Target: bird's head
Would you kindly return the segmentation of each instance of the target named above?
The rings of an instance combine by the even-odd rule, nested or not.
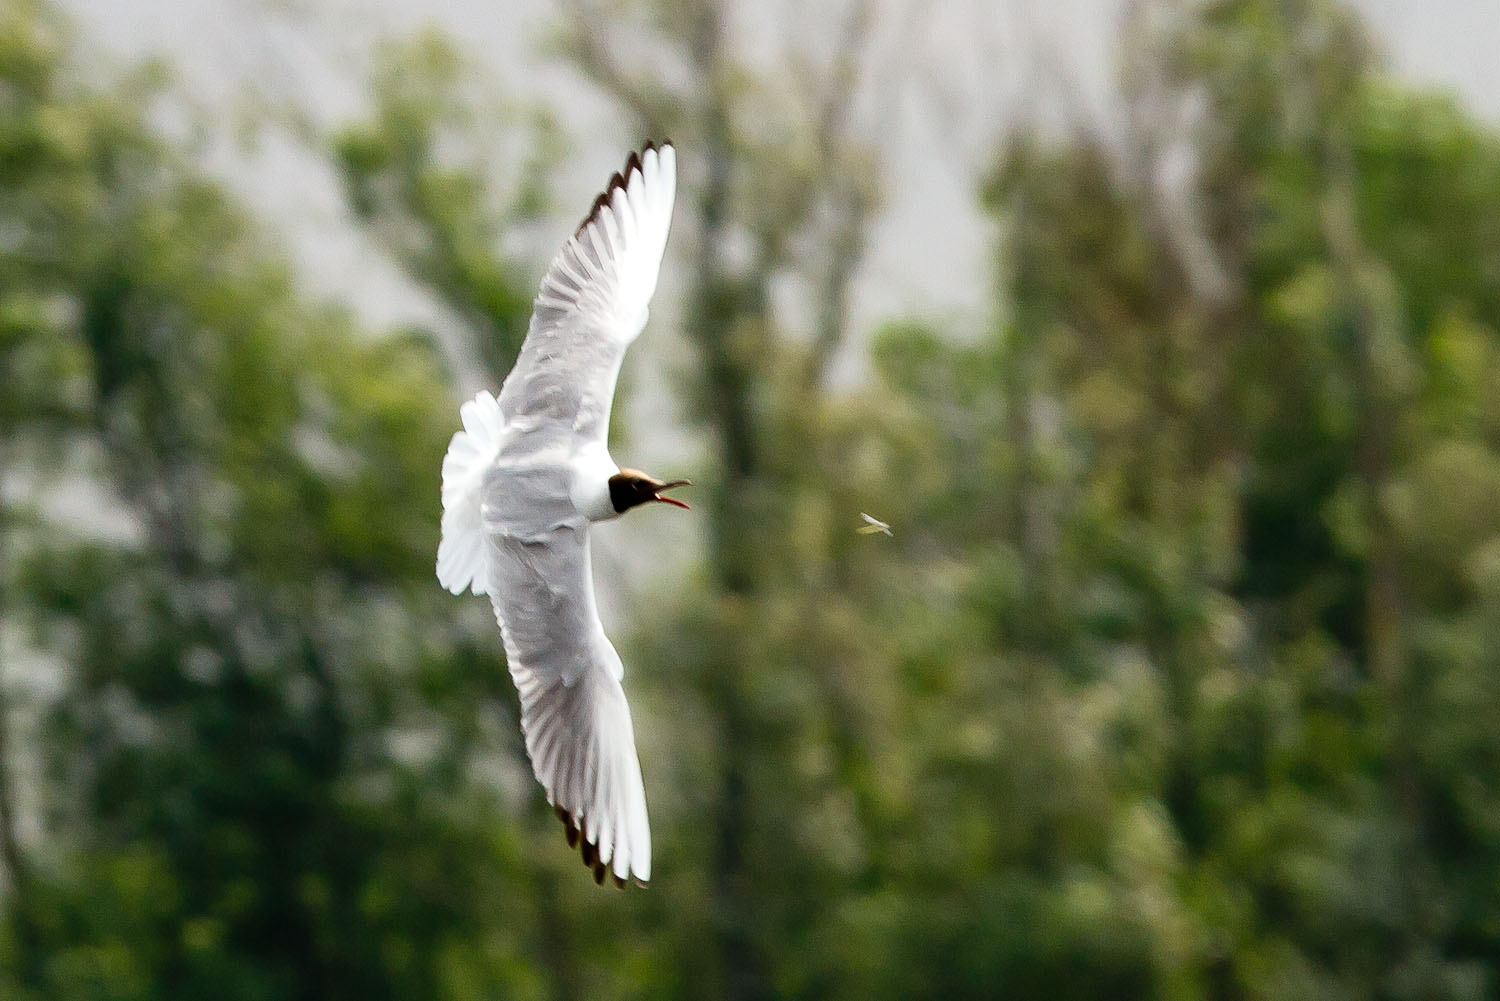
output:
[[[692,484],[687,479],[664,482],[634,469],[623,468],[609,479],[610,500],[615,511],[621,513],[638,505],[649,502],[660,502],[686,509],[690,509],[688,504],[673,497],[663,496],[662,491]]]

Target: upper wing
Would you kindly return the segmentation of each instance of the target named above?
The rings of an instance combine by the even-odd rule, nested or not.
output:
[[[565,422],[578,435],[604,441],[618,372],[626,348],[643,329],[664,251],[675,195],[675,151],[669,143],[658,148],[648,143],[640,154],[632,153],[622,174],[615,174],[583,223],[557,255],[540,286],[526,340],[498,399],[507,423]]]
[[[489,532],[490,594],[502,631],[509,669],[519,693],[526,746],[537,777],[568,828],[570,844],[582,834],[584,859],[601,883],[607,870],[619,885],[632,876],[643,883],[650,879],[650,840],[644,790],[629,710],[621,684],[623,667],[598,618],[593,588],[587,522],[578,517],[539,534],[506,532],[503,527]]]

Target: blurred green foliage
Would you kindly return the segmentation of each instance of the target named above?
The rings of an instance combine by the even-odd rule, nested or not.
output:
[[[0,724],[0,996],[22,999],[426,999],[619,997],[1488,998],[1500,988],[1500,139],[1444,97],[1409,92],[1382,76],[1351,13],[1330,3],[1220,0],[1126,27],[1121,77],[1133,131],[1122,143],[1076,132],[1016,136],[979,194],[1000,231],[992,324],[962,343],[919,316],[873,334],[865,383],[835,391],[825,371],[845,339],[834,308],[808,338],[778,324],[769,287],[788,273],[838,304],[850,278],[805,248],[857,248],[878,175],[829,104],[775,142],[753,109],[773,96],[715,43],[723,9],[708,0],[652,7],[645,21],[696,76],[646,86],[578,32],[561,47],[649,128],[668,128],[706,173],[686,171],[676,238],[688,244],[681,387],[703,449],[705,556],[622,637],[658,848],[650,890],[604,893],[575,865],[528,774],[494,624],[482,601],[456,602],[434,583],[438,463],[454,423],[451,356],[425,331],[379,336],[305,300],[272,246],[216,183],[152,127],[150,73],[106,87],[85,78],[68,27],[43,3],[5,0],[0,18],[0,624],[9,636],[0,723],[21,717],[26,664],[59,664],[64,680],[30,746]],[[498,232],[540,211],[557,138],[545,120],[523,127],[528,176],[497,192],[481,158],[451,155],[476,130],[472,68],[433,35],[389,50],[372,86],[372,114],[328,143],[355,215],[464,326],[480,365],[498,382],[526,329],[530,274],[495,251]],[[15,810],[21,758],[40,758],[41,837],[25,837]],[[1185,191],[1160,180],[1174,149],[1193,162]],[[895,538],[856,536],[860,509],[893,523]],[[55,513],[78,495],[97,526]]]

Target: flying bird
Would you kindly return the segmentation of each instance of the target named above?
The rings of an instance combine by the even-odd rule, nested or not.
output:
[[[880,533],[893,538],[889,524],[879,520],[861,511],[860,516],[865,523],[855,529],[858,534],[873,534]]]
[[[665,491],[690,484],[685,480],[662,480],[614,463],[606,443],[613,393],[624,353],[645,326],[665,247],[675,196],[674,146],[647,143],[608,184],[542,279],[525,341],[498,397],[483,391],[460,408],[462,428],[454,434],[442,465],[442,524],[436,567],[438,581],[452,593],[488,594],[500,626],[510,673],[520,695],[522,731],[534,772],[597,882],[649,881],[651,860],[647,808],[620,658],[604,632],[596,608],[590,556],[590,526],[650,502],[689,507]]]

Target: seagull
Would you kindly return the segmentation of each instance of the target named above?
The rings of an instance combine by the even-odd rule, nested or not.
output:
[[[542,279],[525,341],[498,398],[485,390],[460,407],[461,429],[454,434],[442,465],[442,523],[435,570],[440,584],[454,594],[488,595],[500,626],[508,667],[520,697],[521,725],[534,773],[597,883],[649,882],[651,854],[645,793],[622,679],[623,665],[599,620],[591,571],[590,526],[651,502],[689,508],[664,492],[690,482],[662,480],[614,463],[606,441],[615,382],[626,350],[644,328],[664,252],[675,196],[675,151],[672,145],[647,143],[608,184]]]
[[[889,537],[893,537],[889,524],[861,511],[860,516],[865,523],[854,530],[860,534],[871,534],[882,533]]]

